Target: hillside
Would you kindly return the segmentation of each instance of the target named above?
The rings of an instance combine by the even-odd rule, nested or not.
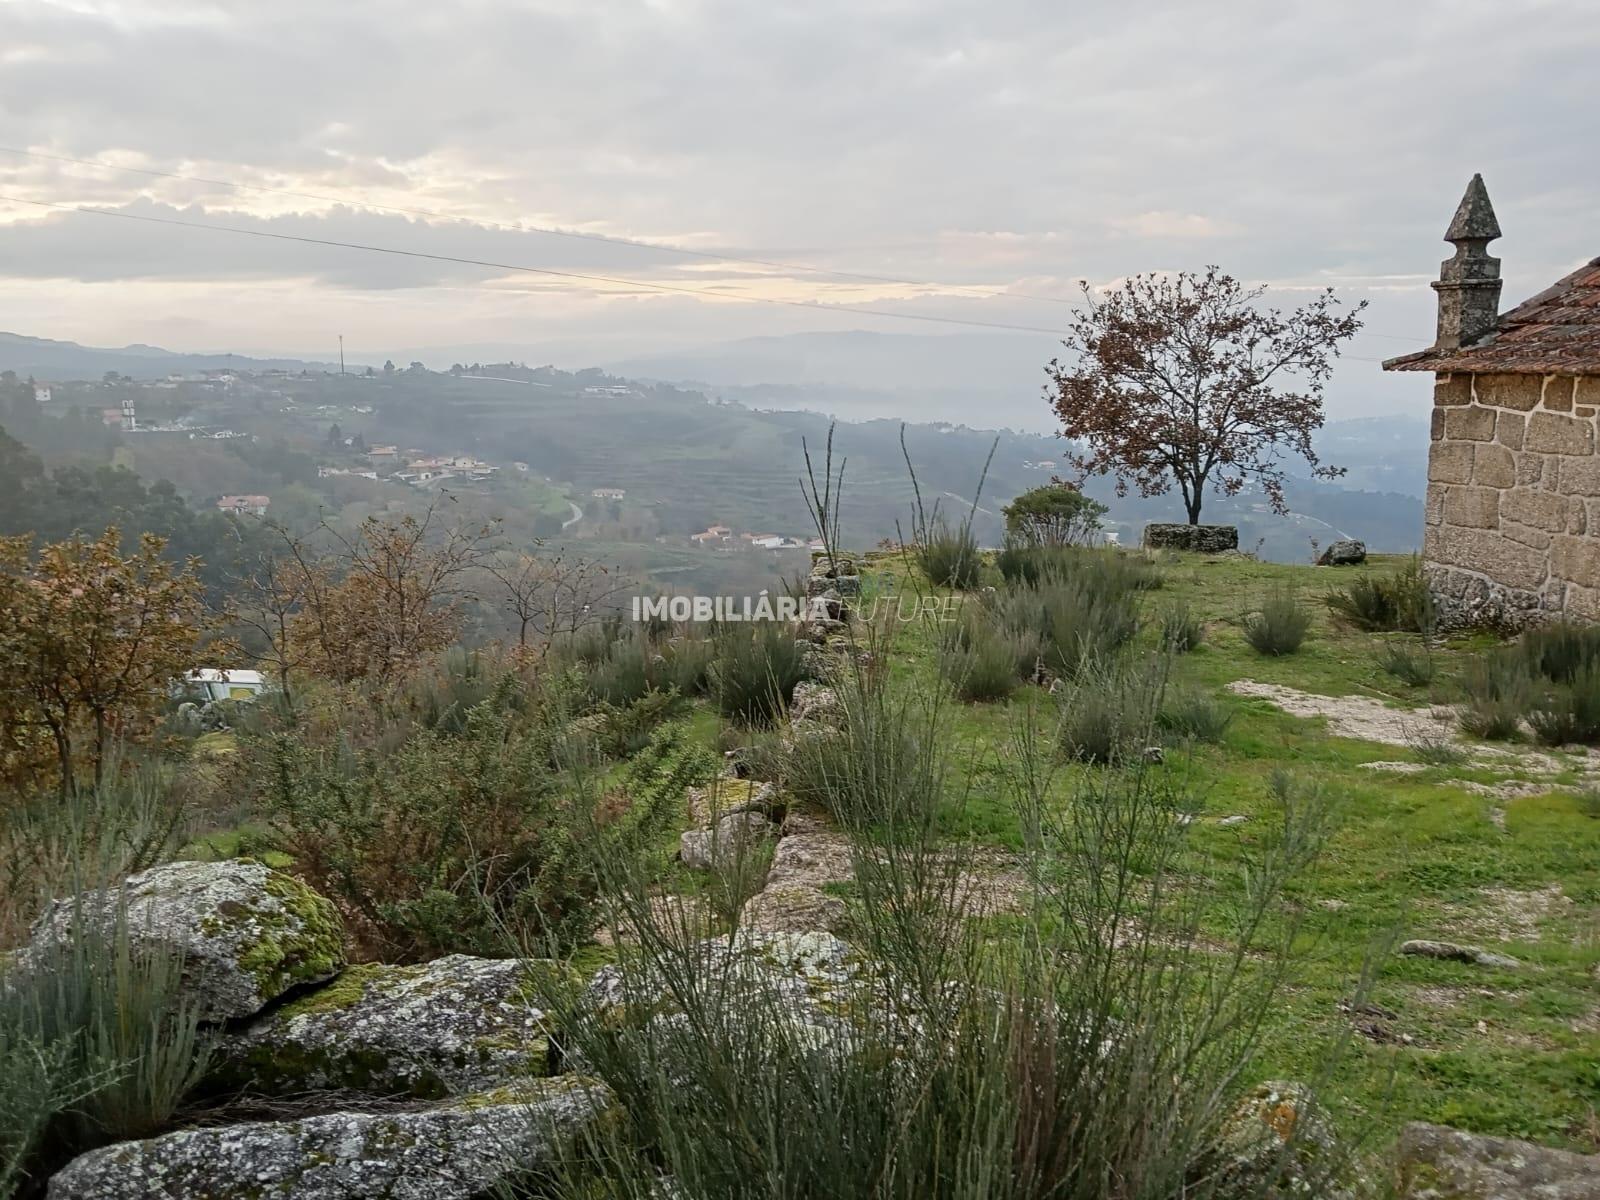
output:
[[[261,359],[232,354],[195,354],[170,351],[148,345],[131,345],[119,348],[85,347],[77,343],[0,332],[0,371],[8,370],[24,377],[32,376],[48,380],[96,380],[109,371],[139,379],[157,379],[174,372],[183,373],[210,370],[325,370],[328,364],[289,359]]]

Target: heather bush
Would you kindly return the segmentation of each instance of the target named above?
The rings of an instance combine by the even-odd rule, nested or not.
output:
[[[592,827],[619,852],[642,852],[674,817],[684,788],[711,769],[707,753],[691,744],[680,726],[658,727],[613,792],[597,797],[575,787],[572,776],[583,767],[582,742],[567,735],[568,710],[555,698],[524,695],[520,681],[506,675],[492,697],[469,710],[460,733],[412,727],[400,741],[381,735],[362,745],[337,728],[326,739],[308,738],[306,723],[253,738],[240,749],[251,774],[261,781],[258,800],[277,837],[310,883],[337,901],[371,953],[389,960],[415,961],[453,952],[492,954],[502,945],[505,927],[526,928],[564,947],[578,944],[593,929],[595,881],[577,851],[575,829]]]
[[[1281,656],[1293,653],[1299,649],[1309,632],[1311,617],[1292,591],[1286,589],[1275,592],[1264,599],[1258,610],[1245,617],[1244,632],[1246,640],[1258,653],[1269,656]]]
[[[792,631],[770,621],[730,625],[715,636],[715,654],[710,668],[709,687],[721,714],[745,724],[759,726],[770,725],[787,709],[796,685],[806,677],[805,663]]]
[[[1400,571],[1387,576],[1368,573],[1357,576],[1344,588],[1331,590],[1324,595],[1324,602],[1335,619],[1352,627],[1370,632],[1391,631],[1430,634],[1434,625],[1434,606],[1419,560],[1414,555]]]

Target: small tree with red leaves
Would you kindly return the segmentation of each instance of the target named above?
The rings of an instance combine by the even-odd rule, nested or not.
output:
[[[1063,344],[1073,354],[1070,363],[1051,360],[1046,396],[1061,422],[1061,435],[1074,444],[1067,456],[1081,477],[1112,475],[1122,496],[1135,487],[1143,497],[1162,495],[1178,485],[1190,524],[1198,524],[1207,488],[1231,497],[1252,482],[1261,488],[1276,513],[1286,513],[1284,460],[1291,455],[1305,459],[1315,477],[1333,478],[1344,470],[1320,465],[1310,439],[1324,422],[1323,391],[1341,344],[1359,331],[1365,301],[1343,314],[1331,288],[1289,314],[1256,305],[1266,288],[1246,287],[1213,265],[1202,274],[1138,275],[1102,296],[1083,283],[1085,305],[1075,313]]]

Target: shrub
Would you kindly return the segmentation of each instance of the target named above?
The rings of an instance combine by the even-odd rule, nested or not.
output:
[[[880,677],[852,671],[836,688],[843,714],[837,729],[814,730],[794,739],[783,772],[786,785],[798,801],[820,806],[848,828],[865,829],[889,824],[903,826],[931,822],[942,802],[944,787],[944,758],[937,748],[944,735],[938,701],[899,693],[891,694]]]
[[[1136,664],[1088,660],[1076,679],[1061,694],[1058,741],[1061,754],[1070,760],[1114,765],[1150,745],[1165,686],[1166,663],[1159,659]]]
[[[389,960],[413,961],[453,952],[496,954],[503,945],[505,927],[529,929],[561,948],[577,944],[593,929],[595,880],[586,870],[579,842],[598,836],[635,851],[674,816],[685,786],[710,770],[707,754],[691,746],[680,726],[659,728],[613,794],[592,797],[578,786],[559,711],[518,712],[510,677],[491,698],[470,710],[459,736],[427,728],[413,730],[399,745],[353,746],[343,731],[323,745],[308,743],[304,729],[279,731],[243,749],[252,774],[263,781],[262,804],[277,835],[311,883],[337,900],[370,949]]]
[[[663,648],[666,682],[685,696],[709,695],[711,687],[711,674],[716,652],[716,645],[710,639],[685,633],[668,641]]]
[[[1324,602],[1336,619],[1360,630],[1431,633],[1434,625],[1433,602],[1418,558],[1413,556],[1401,570],[1390,576],[1367,574],[1359,575],[1345,588],[1331,590],[1324,595]]]
[[[1407,742],[1416,758],[1425,765],[1445,767],[1462,765],[1468,758],[1468,752],[1448,736],[1428,729],[1424,727],[1407,732]]]
[[[1200,645],[1204,637],[1204,625],[1186,603],[1175,603],[1164,609],[1161,618],[1161,643],[1163,647],[1177,653],[1187,653]]]
[[[126,769],[115,753],[101,782],[62,799],[55,791],[34,797],[0,798],[0,952],[22,943],[41,905],[54,897],[112,883],[164,861],[194,831],[189,790],[170,768],[152,765]]]
[[[709,680],[719,709],[724,716],[750,725],[763,726],[772,724],[788,707],[796,684],[805,679],[805,662],[791,631],[774,622],[731,625],[715,637],[715,653]]]
[[[1066,484],[1052,483],[1024,491],[1002,509],[1008,535],[1030,545],[1067,546],[1084,544],[1092,540],[1108,510],[1106,506],[1086,496],[1077,488]]]
[[[676,690],[650,691],[636,701],[621,707],[602,705],[600,710],[599,744],[603,751],[614,758],[626,757],[646,748],[658,727],[683,715],[689,702]]]
[[[1244,633],[1247,641],[1258,653],[1271,656],[1281,656],[1293,653],[1303,644],[1311,625],[1311,617],[1292,591],[1282,590],[1271,595],[1264,600],[1259,610],[1245,618]]]
[[[1592,744],[1600,741],[1600,663],[1594,663],[1579,667],[1569,681],[1552,685],[1528,710],[1527,719],[1536,739],[1546,746],[1558,746],[1575,743]]]
[[[1181,738],[1206,743],[1220,743],[1234,716],[1234,710],[1223,700],[1202,690],[1191,688],[1170,691],[1164,696],[1158,714],[1158,726]]]
[[[1030,641],[1037,641],[1044,668],[1063,677],[1073,677],[1087,657],[1112,657],[1136,635],[1139,625],[1138,593],[1142,576],[1125,571],[1116,558],[1096,553],[1080,552],[1079,569],[1064,574],[1043,576],[1039,583],[1014,586],[997,596],[986,613],[998,627],[1022,639],[1018,650],[1031,657]]]
[[[76,1154],[107,1143],[150,1136],[169,1122],[182,1098],[201,1079],[207,1063],[196,1009],[188,1002],[180,959],[133,953],[123,917],[113,928],[102,928],[92,921],[75,921],[72,939],[47,957],[9,970],[0,981],[0,1197],[9,1197],[30,1180],[35,1184]]]
[[[1437,674],[1437,663],[1431,649],[1425,642],[1418,644],[1400,640],[1390,640],[1382,643],[1375,652],[1375,661],[1383,671],[1411,687],[1424,687],[1432,684]]]
[[[557,1165],[559,1196],[650,1196],[666,1177],[684,1197],[766,1196],[778,1180],[784,1195],[879,1200],[887,1196],[1052,1200],[1277,1194],[1275,1173],[1292,1159],[1300,1173],[1282,1194],[1333,1195],[1345,1156],[1338,1146],[1304,1157],[1297,1139],[1260,1181],[1232,1181],[1212,1153],[1247,1078],[1293,962],[1299,917],[1282,901],[1323,841],[1326,826],[1318,800],[1293,787],[1276,797],[1281,815],[1218,906],[1214,879],[1193,870],[1180,796],[1161,772],[1081,772],[1069,790],[1057,786],[1032,734],[1020,731],[1009,774],[1026,858],[1015,935],[997,945],[992,931],[960,920],[970,899],[958,882],[974,864],[949,848],[846,824],[858,873],[852,935],[863,987],[832,978],[825,944],[803,950],[822,964],[805,987],[762,985],[764,956],[794,951],[717,937],[658,904],[644,887],[613,896],[638,940],[625,951],[619,982],[626,1015],[586,1000],[581,987],[541,976],[537,1002],[591,1071],[614,1090],[627,1120],[593,1123],[586,1140]],[[926,748],[934,770],[954,749],[939,742]],[[1235,951],[1218,953],[1214,919]],[[731,958],[753,968],[717,969]]]
[[[1459,716],[1461,728],[1474,736],[1490,740],[1514,740],[1521,736],[1522,715],[1527,711],[1533,692],[1533,685],[1524,659],[1515,652],[1502,651],[1475,658],[1469,662],[1463,681],[1468,699]]]
[[[1004,700],[1014,692],[1025,676],[1031,678],[1039,651],[1037,637],[1000,630],[985,620],[969,618],[941,650],[939,656],[939,672],[952,686],[960,699],[971,702]]]
[[[1528,629],[1522,636],[1520,644],[1523,655],[1531,671],[1557,683],[1567,683],[1595,667],[1600,661],[1600,626],[1584,625],[1568,622],[1558,622]]]
[[[918,566],[932,585],[960,590],[970,590],[978,586],[981,579],[981,556],[976,539],[969,525],[964,524],[952,530],[943,520],[934,523],[916,543],[915,558]]]

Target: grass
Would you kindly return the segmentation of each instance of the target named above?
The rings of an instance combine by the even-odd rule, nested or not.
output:
[[[1429,728],[1422,690],[1451,691],[1470,679],[1495,644],[1478,636],[1431,645],[1432,681],[1415,683],[1385,664],[1386,646],[1399,643],[1337,619],[1322,605],[1303,605],[1304,637],[1292,655],[1259,654],[1242,617],[1266,595],[1306,592],[1326,575],[1304,566],[1174,555],[1162,564],[1158,609],[1127,638],[1130,658],[1159,650],[1175,609],[1206,632],[1204,639],[1170,661],[1162,722],[1183,746],[1156,769],[1132,755],[1124,768],[1092,761],[1057,764],[1066,791],[1143,771],[1159,773],[1181,794],[1195,857],[1184,864],[1206,883],[1197,931],[1216,947],[1233,947],[1248,874],[1271,856],[1287,810],[1279,775],[1286,767],[1329,799],[1337,816],[1320,857],[1291,883],[1285,908],[1303,917],[1296,983],[1266,1015],[1261,1046],[1244,1079],[1310,1079],[1323,1063],[1314,1048],[1342,1035],[1354,1037],[1323,1090],[1341,1129],[1374,1128],[1378,1146],[1408,1120],[1426,1120],[1592,1152],[1600,1149],[1593,1121],[1600,1056],[1590,1029],[1597,1006],[1592,973],[1600,966],[1600,809],[1573,756],[1548,751],[1559,770],[1545,792],[1504,797],[1473,790],[1519,774],[1519,762],[1490,772],[1472,750],[1439,739],[1440,752],[1336,737],[1323,719],[1292,717],[1265,700],[1231,695],[1226,685],[1245,678],[1332,697],[1362,697],[1416,713],[1415,727]],[[804,745],[798,765],[763,743],[762,770],[789,770],[794,798],[832,808],[841,822],[860,826],[935,809],[941,835],[1021,853],[1037,838],[1011,801],[1017,781],[1016,729],[1057,703],[1039,685],[1021,682],[983,703],[950,704],[934,717],[891,701],[857,706],[848,716],[877,751],[860,757],[823,738]],[[897,697],[950,695],[940,677],[950,628],[908,624],[881,663]],[[1466,941],[1512,955],[1526,965],[1515,973],[1394,956],[1372,965],[1375,951],[1404,935]],[[1395,1016],[1381,1019],[1381,1041],[1356,1033],[1341,1006],[1366,972],[1372,977],[1372,1002]],[[709,697],[689,719],[694,736],[710,747],[726,728]],[[1014,944],[1019,927],[997,918],[981,928],[996,951]],[[942,777],[926,754],[933,739],[954,753],[956,778]],[[903,576],[908,568],[899,556],[870,556],[873,572]],[[1520,918],[1514,899],[1555,894],[1561,897]],[[1404,569],[1404,562],[1377,558],[1367,569],[1375,578]],[[1095,697],[1080,671],[1074,681],[1084,707]],[[703,676],[709,663],[685,661],[685,675]],[[1406,759],[1410,773],[1370,767]],[[1573,654],[1555,647],[1549,660],[1569,662]],[[987,563],[986,581],[1003,582]]]
[[[1439,754],[1336,737],[1319,720],[1291,717],[1265,701],[1226,696],[1226,684],[1246,678],[1328,696],[1374,697],[1400,709],[1426,708],[1426,687],[1400,681],[1378,662],[1385,639],[1337,620],[1322,606],[1306,606],[1307,637],[1292,656],[1260,655],[1251,648],[1239,615],[1276,590],[1312,588],[1326,574],[1308,566],[1179,556],[1163,568],[1162,604],[1183,604],[1208,631],[1202,644],[1173,662],[1166,707],[1209,701],[1230,716],[1218,743],[1195,738],[1163,768],[1194,788],[1197,835],[1217,876],[1259,852],[1261,831],[1275,819],[1270,777],[1282,765],[1317,781],[1337,803],[1340,819],[1324,854],[1295,890],[1322,936],[1304,980],[1270,1019],[1267,1044],[1251,1073],[1257,1078],[1293,1078],[1310,1068],[1305,1040],[1350,1027],[1339,1009],[1374,945],[1402,936],[1468,939],[1519,957],[1530,969],[1515,977],[1408,958],[1386,958],[1376,978],[1373,1002],[1395,1013],[1392,1043],[1358,1038],[1328,1087],[1341,1123],[1376,1122],[1380,1142],[1407,1120],[1428,1120],[1594,1152],[1600,1145],[1586,1115],[1595,1105],[1600,1053],[1577,1025],[1598,1006],[1589,972],[1600,966],[1600,822],[1594,800],[1558,791],[1501,801],[1462,786],[1495,781],[1457,745]],[[1007,700],[953,709],[948,733],[971,766],[960,800],[947,802],[945,829],[1000,847],[1018,847],[1025,837],[1004,800],[1010,731],[1026,712],[1046,702],[1042,689],[1023,685]],[[1555,886],[1570,900],[1539,919],[1537,940],[1493,936],[1504,893],[1532,894]],[[1433,645],[1434,688],[1453,688],[1494,643],[1476,635]],[[937,680],[939,634],[918,632],[907,639],[895,662],[906,686]],[[1419,761],[1418,774],[1376,772],[1364,764],[1399,759]],[[1376,557],[1367,569],[1374,576],[1403,570],[1407,560]],[[1215,817],[1249,816],[1236,830],[1215,828]],[[1147,627],[1134,644],[1155,649],[1160,630]],[[1552,787],[1578,778],[1573,772],[1549,778]],[[1068,774],[1106,769],[1074,764]],[[1419,710],[1417,728],[1434,724]]]

